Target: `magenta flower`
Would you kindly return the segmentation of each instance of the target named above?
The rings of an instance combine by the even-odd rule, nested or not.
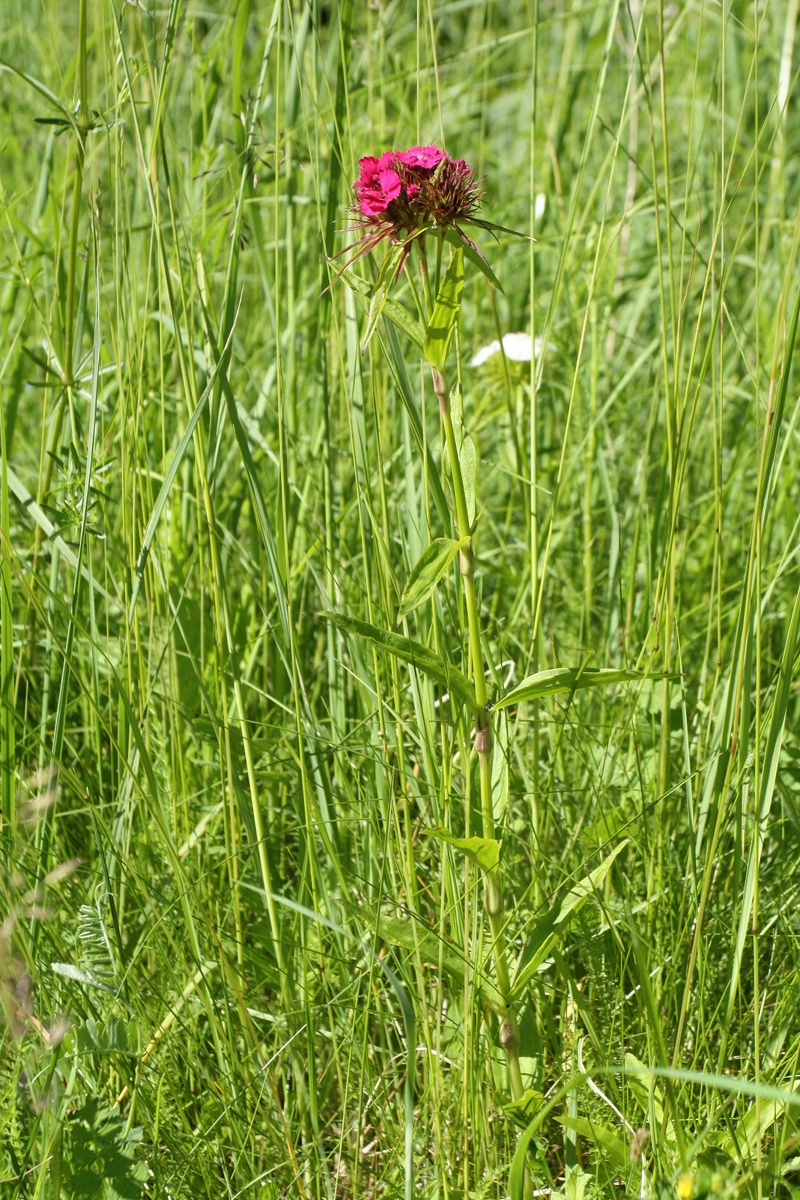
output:
[[[387,151],[379,157],[365,156],[359,160],[360,174],[353,186],[356,198],[352,211],[355,219],[350,228],[360,232],[361,238],[344,250],[356,250],[343,270],[385,240],[403,247],[397,271],[399,277],[415,238],[423,238],[429,232],[445,237],[454,235],[484,263],[483,257],[460,226],[466,222],[492,228],[477,217],[482,190],[481,181],[476,179],[470,166],[464,159],[455,159],[432,144],[399,151]]]
[[[432,169],[447,156],[434,145],[428,145],[421,147],[413,147],[407,151],[397,152],[395,156],[398,162],[410,167],[417,167],[425,169]]]
[[[402,191],[402,181],[394,168],[395,156],[389,152],[378,158],[369,156],[359,159],[361,170],[359,178],[354,185],[358,200],[359,211],[365,216],[377,216],[386,211],[390,203],[398,198]]]

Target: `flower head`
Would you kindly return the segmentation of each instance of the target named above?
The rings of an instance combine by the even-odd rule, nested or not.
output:
[[[528,332],[514,332],[505,334],[502,338],[502,350],[507,360],[515,362],[530,362],[532,358],[538,358],[542,350],[543,344],[543,338],[539,334],[533,340]],[[501,344],[500,340],[494,340],[486,346],[480,348],[472,358],[469,365],[478,368],[500,352]],[[547,350],[554,350],[555,346],[548,341]]]
[[[680,1200],[690,1200],[694,1193],[694,1176],[689,1172],[683,1172],[678,1179],[676,1187],[677,1194]]]
[[[459,221],[471,220],[477,213],[482,193],[481,184],[475,180],[472,169],[464,159],[452,159],[446,155],[436,173],[435,185],[428,187],[417,202],[433,225],[443,227],[454,225]]]
[[[387,151],[379,157],[365,156],[359,160],[360,174],[354,184],[355,200],[352,210],[354,221],[350,228],[359,232],[361,238],[346,249],[356,251],[347,265],[366,254],[385,239],[403,248],[397,271],[399,277],[414,239],[435,231],[445,236],[452,228],[463,243],[478,254],[477,249],[460,227],[461,223],[483,224],[477,217],[482,191],[481,181],[476,179],[470,166],[464,159],[453,159],[450,155],[431,144],[398,151]]]

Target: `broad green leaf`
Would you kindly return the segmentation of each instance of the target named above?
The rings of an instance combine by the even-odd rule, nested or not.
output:
[[[456,231],[450,227],[445,235],[445,240],[452,246],[462,250],[467,259],[480,270],[483,275],[503,294],[503,289],[499,281],[485,260],[474,248],[465,243]]]
[[[326,611],[318,614],[321,618],[329,621],[345,632],[367,639],[394,656],[412,665],[446,689],[449,694],[475,713],[481,708],[477,702],[473,686],[463,673],[425,646],[408,638],[359,620],[333,612]]]
[[[562,1104],[567,1096],[584,1084],[586,1077],[582,1073],[574,1074],[545,1101],[535,1112],[520,1137],[511,1162],[508,1178],[508,1187],[510,1200],[523,1200],[526,1174],[526,1162],[529,1148],[534,1137],[554,1108]],[[570,1187],[568,1179],[565,1191]],[[576,1175],[578,1171],[573,1171],[571,1175]]]
[[[433,828],[422,831],[429,835],[446,842],[462,852],[485,871],[490,872],[495,870],[499,864],[500,850],[499,844],[495,839],[491,839],[479,837],[461,838],[456,837],[444,828]]]
[[[464,407],[462,391],[458,380],[455,380],[450,389],[450,398],[451,418],[455,435],[456,446],[460,447],[463,439],[463,423]]]
[[[563,1194],[564,1200],[584,1200],[586,1190],[590,1180],[590,1175],[578,1166],[570,1168],[565,1181]]]
[[[425,331],[423,352],[428,363],[434,368],[440,371],[444,369],[450,345],[460,309],[464,284],[463,248],[459,245],[452,256],[446,273],[442,281],[430,321]]]
[[[768,1130],[783,1113],[786,1106],[784,1101],[770,1100],[751,1107],[742,1120],[738,1121],[734,1130],[723,1138],[718,1149],[730,1159],[735,1159],[745,1146],[752,1153]]]
[[[511,986],[511,999],[516,998],[522,993],[530,980],[549,956],[551,950],[572,919],[587,900],[598,891],[616,858],[629,843],[629,839],[625,839],[588,875],[570,890],[561,901],[557,901],[546,915],[538,921],[520,957]]]
[[[419,351],[422,352],[424,337],[421,323],[409,313],[400,301],[389,298],[384,305],[384,314],[400,329],[409,337]]]
[[[631,1165],[630,1149],[618,1135],[606,1127],[586,1118],[563,1116],[558,1116],[554,1119],[564,1127],[577,1133],[582,1137],[606,1151],[614,1170],[625,1176],[630,1169]]]
[[[378,937],[390,945],[414,952],[418,950],[424,960],[436,966],[441,960],[442,968],[449,976],[462,985],[468,966],[472,975],[473,969],[459,949],[445,938],[418,922],[416,927],[406,921],[382,915],[373,923]],[[484,1001],[495,1013],[501,1014],[505,1007],[500,993],[491,981],[483,975],[473,975],[473,982],[477,986]]]
[[[408,614],[430,597],[439,581],[448,569],[459,550],[466,544],[468,538],[457,540],[446,538],[437,538],[427,548],[412,569],[402,593],[398,617],[398,623]]]
[[[389,291],[392,285],[404,249],[402,245],[393,245],[386,255],[380,267],[372,293],[368,313],[367,324],[361,347],[362,354],[366,352],[367,347],[377,327],[379,319],[389,297]]]
[[[423,352],[423,331],[420,322],[413,317],[400,302],[388,296],[383,303],[383,315],[388,318],[409,337],[419,351]],[[368,283],[357,276],[352,270],[348,268],[343,276],[351,289],[364,298],[371,297],[372,291]]]
[[[528,676],[493,704],[493,709],[498,710],[529,700],[537,700],[562,691],[573,691],[595,687],[600,687],[622,681],[630,681],[643,678],[640,672],[622,669],[584,668],[570,668],[564,667],[545,670]]]

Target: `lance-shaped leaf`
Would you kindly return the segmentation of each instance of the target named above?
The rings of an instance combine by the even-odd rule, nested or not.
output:
[[[446,842],[462,852],[472,861],[488,873],[494,871],[499,864],[500,852],[499,843],[494,839],[480,837],[460,838],[453,835],[445,828],[432,828],[422,832]]]
[[[382,305],[382,313],[407,335],[421,353],[423,348],[423,331],[420,322],[410,314],[403,304],[389,296],[385,296]],[[363,298],[371,298],[373,290],[368,283],[357,276],[352,270],[348,269],[344,272],[343,276],[351,289]]]
[[[402,593],[397,623],[431,596],[437,584],[450,566],[459,550],[470,540],[466,537],[460,540],[445,538],[436,538],[423,553],[412,569]]]
[[[445,234],[445,240],[452,246],[463,250],[464,254],[471,263],[476,266],[489,281],[494,286],[503,294],[503,289],[498,279],[481,254],[467,239],[453,228],[449,228]]]
[[[404,249],[402,245],[396,245],[391,247],[380,266],[374,287],[372,291],[368,313],[367,324],[361,346],[361,353],[365,353],[368,345],[376,329],[381,315],[389,298],[389,290],[394,280]]]
[[[473,218],[472,223],[494,234],[503,233],[534,243],[538,240],[530,235],[490,221],[485,220],[481,218]]]
[[[491,980],[480,972],[476,972],[473,964],[469,963],[463,952],[450,941],[427,927],[418,918],[415,924],[381,914],[373,923],[378,937],[390,945],[413,952],[419,951],[424,960],[434,965],[441,963],[443,971],[454,980],[462,984],[468,967],[472,978],[483,999],[495,1013],[502,1014],[505,1006],[501,995]]]
[[[449,266],[440,286],[433,312],[425,332],[424,343],[424,355],[430,365],[440,371],[444,369],[450,345],[457,320],[463,294],[464,278],[463,249],[460,244],[452,255]]]
[[[511,986],[511,998],[515,999],[521,995],[529,981],[548,957],[553,946],[585,902],[598,891],[616,858],[629,843],[629,839],[625,839],[591,872],[565,895],[562,900],[556,902],[547,914],[537,922],[520,957]]]
[[[459,450],[459,456],[467,510],[467,516],[471,527],[475,519],[476,505],[476,490],[477,456],[475,446],[469,434],[464,434]]]
[[[394,656],[412,665],[445,688],[449,694],[475,713],[479,710],[473,686],[464,674],[430,649],[413,640],[365,622],[333,612],[328,611],[317,614],[345,632],[367,639]]]
[[[505,820],[508,806],[509,786],[509,723],[508,714],[502,713],[493,721],[494,733],[494,746],[492,754],[492,781],[491,785],[493,817],[496,825],[502,826]]]
[[[564,667],[545,670],[528,676],[493,704],[492,708],[498,710],[530,700],[537,700],[556,693],[598,687],[624,681],[630,681],[643,678],[640,672],[625,669],[575,668]]]
[[[527,1088],[518,1100],[506,1102],[502,1105],[504,1114],[520,1127],[525,1128],[538,1110],[542,1107],[544,1100],[543,1094],[535,1089]]]
[[[605,1151],[615,1171],[624,1176],[631,1166],[631,1148],[609,1128],[591,1119],[566,1116],[556,1116],[555,1119],[565,1128],[573,1131]]]

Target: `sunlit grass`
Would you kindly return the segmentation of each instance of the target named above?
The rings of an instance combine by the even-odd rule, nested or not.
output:
[[[533,1186],[581,1196],[795,1195],[798,1165],[796,1119],[800,756],[798,752],[798,405],[793,353],[798,320],[795,5],[393,3],[26,6],[0,3],[2,258],[0,373],[0,712],[4,905],[0,965],[7,1026],[0,1064],[0,1191],[5,1198],[110,1195],[343,1198],[404,1195],[409,1130],[415,1193],[446,1198],[510,1195],[512,1159],[527,1126]],[[385,320],[362,356],[366,304],[337,274],[359,156],[434,140],[485,175],[484,216],[538,240],[480,237],[504,292],[469,274],[459,327],[464,424],[479,454],[477,565],[490,699],[545,667],[637,668],[645,678],[498,711],[494,765],[511,965],[535,962],[517,1003],[526,1103],[514,1110],[492,1002],[491,954],[478,868],[427,829],[479,830],[481,797],[468,720],[429,678],[317,616],[328,610],[410,637],[467,671],[467,623],[457,565],[398,629],[398,604],[411,569],[431,540],[455,535],[436,398],[408,340]],[[519,329],[543,338],[536,361],[466,365],[479,347]],[[625,842],[570,918],[558,904]],[[392,294],[414,311],[407,282]],[[355,268],[371,286],[377,261]]]

